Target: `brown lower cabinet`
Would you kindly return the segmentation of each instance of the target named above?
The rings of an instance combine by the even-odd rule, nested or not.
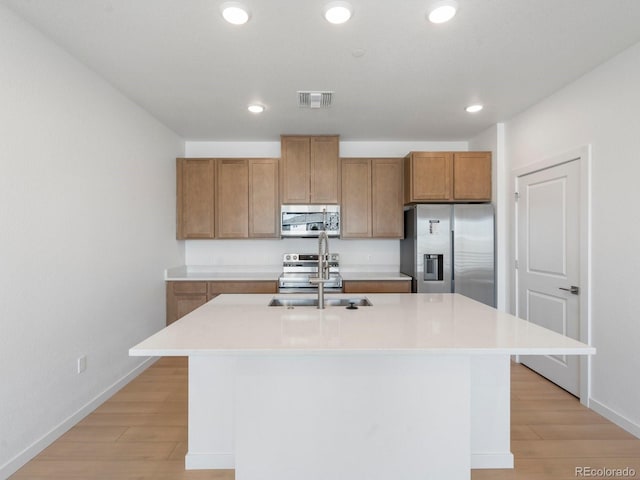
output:
[[[271,281],[166,281],[166,325],[170,324],[221,294],[274,294],[278,292],[277,280]],[[343,285],[343,293],[411,293],[411,281],[393,280],[344,280]]]
[[[172,281],[166,282],[166,325],[170,324],[199,307],[203,305],[210,300],[221,294],[242,294],[265,293],[277,293],[277,280],[271,281]]]
[[[344,293],[411,293],[411,282],[409,278],[408,280],[386,280],[388,281],[380,280],[355,280],[343,281],[343,289]]]

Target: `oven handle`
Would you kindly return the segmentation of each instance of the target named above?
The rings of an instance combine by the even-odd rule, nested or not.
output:
[[[290,294],[317,294],[318,288],[316,287],[285,288],[279,288],[277,293]],[[343,293],[342,288],[326,287],[325,290],[326,293]]]

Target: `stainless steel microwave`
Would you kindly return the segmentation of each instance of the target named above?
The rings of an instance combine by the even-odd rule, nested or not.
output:
[[[328,236],[333,237],[339,237],[340,233],[340,205],[281,205],[281,237],[304,237],[309,238],[318,237],[320,231],[326,230]]]

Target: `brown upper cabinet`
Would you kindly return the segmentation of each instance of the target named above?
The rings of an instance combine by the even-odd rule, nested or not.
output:
[[[248,207],[249,187],[248,163],[247,159],[218,159],[217,164],[216,207],[216,238],[248,238],[249,211]]]
[[[412,203],[443,202],[484,202],[491,201],[491,152],[412,152],[404,159],[404,177],[405,187],[404,198],[405,204]]]
[[[177,158],[177,239],[204,239],[215,238],[215,184],[216,164],[214,159],[197,159]]]
[[[282,162],[280,171],[281,199],[283,204],[335,204],[340,202],[339,136],[335,135],[327,136],[312,136],[282,135],[281,140],[281,152]]]
[[[187,159],[179,158],[177,162],[177,177],[178,181],[177,202],[178,227],[177,234],[178,239],[217,238],[275,238],[279,237],[278,216],[279,199],[278,180],[278,160],[265,158],[253,159]]]
[[[341,162],[342,176],[341,238],[403,238],[403,158],[345,158]]]
[[[492,163],[491,152],[456,152],[454,155],[453,168],[453,199],[461,201],[491,201],[492,197]]]
[[[248,159],[249,177],[249,238],[279,238],[280,232],[279,215],[280,211],[279,194],[279,159]]]

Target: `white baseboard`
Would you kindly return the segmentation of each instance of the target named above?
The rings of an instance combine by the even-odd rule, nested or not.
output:
[[[71,428],[88,415],[118,391],[150,366],[159,358],[157,357],[150,357],[113,384],[51,430],[45,434],[13,458],[4,464],[0,466],[0,479],[5,479],[9,477],[65,433]]]
[[[505,453],[481,454],[471,453],[471,469],[510,469],[514,468],[514,456],[510,451]]]
[[[596,412],[638,438],[640,438],[640,426],[601,403],[591,397],[589,400],[589,407]]]
[[[187,470],[210,469],[235,469],[235,457],[233,453],[188,453],[185,458],[185,467]],[[471,469],[510,469],[514,467],[514,458],[511,452],[506,453],[486,454],[471,454]]]

